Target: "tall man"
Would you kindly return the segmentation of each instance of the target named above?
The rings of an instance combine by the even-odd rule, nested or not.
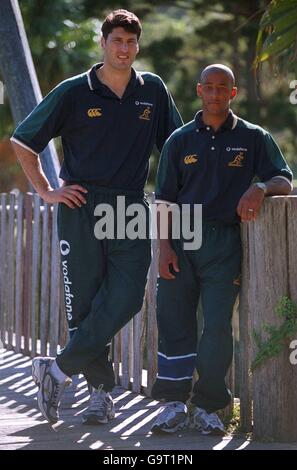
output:
[[[232,359],[232,333],[231,320],[233,308],[239,289],[239,280],[241,265],[240,221],[249,222],[256,219],[265,196],[272,195],[287,195],[291,190],[292,174],[272,136],[263,129],[236,116],[230,109],[230,104],[237,94],[233,73],[228,67],[220,64],[213,64],[204,69],[197,87],[197,94],[202,100],[202,110],[197,113],[194,120],[174,132],[165,145],[162,152],[157,177],[156,202],[171,204],[202,204],[202,247],[197,250],[186,250],[183,246],[183,240],[165,239],[160,241],[160,276],[157,300],[157,315],[159,334],[158,375],[152,391],[153,398],[167,401],[152,427],[153,431],[173,432],[184,427],[190,418],[191,425],[206,434],[224,432],[223,425],[215,412],[229,404],[230,395],[225,383],[225,377]],[[196,310],[201,295],[204,323],[203,333],[197,350]],[[186,404],[190,396],[193,372],[196,367],[199,377],[194,386],[189,411]],[[252,184],[254,176],[258,176],[259,182]]]
[[[114,374],[108,355],[111,338],[141,309],[148,268],[150,263],[150,239],[110,239],[98,240],[93,233],[96,219],[93,212],[98,204],[109,204],[116,212],[117,196],[125,196],[125,207],[132,203],[138,202],[148,211],[143,191],[148,172],[149,158],[154,144],[161,150],[166,138],[183,123],[168,91],[161,78],[153,74],[135,72],[132,65],[139,51],[140,21],[134,14],[125,10],[117,10],[108,15],[102,25],[101,45],[104,52],[104,63],[94,65],[91,70],[60,83],[32,112],[17,128],[12,138],[14,147],[25,173],[40,196],[48,203],[59,203],[58,226],[64,280],[66,308],[71,336],[70,342],[57,358],[33,358],[33,377],[39,388],[38,403],[43,416],[51,423],[58,421],[58,407],[61,395],[72,375],[82,372],[93,387],[89,405],[82,418],[85,423],[105,423],[114,416],[114,407],[110,393],[114,385]],[[38,156],[52,138],[62,136],[64,159],[60,176],[66,182],[63,187],[55,190],[51,187],[41,168]]]

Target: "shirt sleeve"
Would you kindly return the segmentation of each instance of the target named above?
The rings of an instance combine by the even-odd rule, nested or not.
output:
[[[283,155],[277,144],[271,135],[263,130],[258,136],[258,140],[255,174],[263,181],[267,181],[274,177],[279,176],[284,178],[290,183],[292,182],[293,176],[292,172],[287,164]]]
[[[157,174],[156,181],[156,190],[155,192],[156,202],[163,202],[176,203],[179,191],[179,178],[178,163],[177,159],[178,157],[177,148],[175,142],[174,136],[171,136],[166,142],[161,153]]]
[[[183,125],[183,121],[171,95],[163,81],[162,81],[160,77],[160,99],[159,103],[160,107],[159,113],[157,135],[156,144],[159,151],[161,153],[164,144],[167,139],[175,130]]]
[[[38,155],[41,151],[42,152],[52,138],[62,135],[67,123],[67,119],[69,115],[70,107],[68,96],[69,96],[68,89],[62,82],[48,94],[17,127],[11,139],[29,150]]]

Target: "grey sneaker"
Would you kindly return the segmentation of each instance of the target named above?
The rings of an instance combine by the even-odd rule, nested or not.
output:
[[[59,382],[54,378],[50,372],[50,368],[55,358],[43,357],[37,357],[32,360],[32,376],[34,381],[39,388],[37,395],[38,406],[43,416],[51,423],[55,423],[59,420],[58,408],[63,390],[64,391],[65,387],[71,384],[71,379],[67,378],[64,382]]]
[[[164,432],[169,433],[173,433],[179,430],[185,429],[187,426],[187,406],[183,402],[177,401],[166,403],[161,409],[156,419],[151,428],[151,431],[154,433]]]
[[[224,425],[216,413],[207,413],[205,410],[194,405],[190,405],[189,408],[189,425],[191,429],[196,429],[204,435],[224,435],[225,433]]]
[[[82,416],[83,424],[106,424],[110,420],[115,417],[115,410],[113,401],[110,393],[106,392],[100,387],[97,389],[93,388],[91,393],[88,407]]]

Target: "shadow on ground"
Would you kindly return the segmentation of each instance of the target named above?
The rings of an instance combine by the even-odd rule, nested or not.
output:
[[[82,425],[81,420],[81,415],[86,407],[88,400],[88,393],[86,384],[82,377],[78,377],[74,380],[74,384],[65,392],[61,405],[60,420],[55,426],[50,426],[43,418],[37,408],[36,393],[37,389],[31,378],[31,359],[4,349],[0,366],[0,449],[57,450],[102,449],[107,450],[207,450],[274,449],[297,449],[297,444],[264,443],[236,438],[230,435],[225,437],[203,436],[193,430],[188,430],[172,435],[151,435],[150,426],[156,415],[160,406],[158,402],[119,387],[115,388],[113,394],[117,411],[115,419],[106,425]]]

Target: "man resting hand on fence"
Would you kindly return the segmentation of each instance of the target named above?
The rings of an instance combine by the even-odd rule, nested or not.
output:
[[[171,96],[160,77],[153,74],[135,72],[132,65],[139,51],[140,21],[134,14],[121,9],[109,14],[102,25],[101,45],[104,51],[104,62],[93,66],[91,70],[61,83],[49,94],[17,128],[12,139],[16,152],[24,170],[35,189],[46,202],[59,203],[58,224],[65,293],[65,303],[71,339],[66,347],[57,358],[33,358],[33,377],[38,386],[38,405],[44,417],[51,423],[58,421],[58,407],[62,393],[71,376],[82,372],[92,388],[89,406],[83,415],[83,422],[94,424],[105,423],[114,416],[114,407],[110,393],[114,385],[114,375],[109,353],[111,339],[142,307],[147,274],[150,262],[150,239],[121,237],[98,239],[93,232],[97,221],[95,208],[99,205],[113,209],[117,213],[116,205],[118,196],[124,197],[127,205],[138,203],[148,216],[148,207],[143,191],[148,172],[150,155],[154,144],[161,150],[166,139],[182,122]],[[38,155],[52,138],[62,136],[64,159],[60,176],[66,183],[61,189],[52,189],[40,166]]]
[[[232,71],[224,65],[214,64],[204,69],[197,87],[197,94],[202,100],[202,110],[197,113],[194,120],[174,132],[163,147],[157,177],[156,201],[169,205],[202,204],[202,245],[200,249],[186,250],[183,239],[160,239],[160,275],[157,297],[157,316],[159,336],[158,373],[152,392],[153,398],[166,401],[152,427],[155,432],[174,432],[189,424],[204,434],[224,432],[224,426],[215,412],[229,405],[231,397],[225,383],[225,377],[232,360],[233,349],[231,318],[240,283],[241,255],[240,222],[250,222],[256,220],[265,196],[270,195],[288,195],[292,188],[292,174],[272,136],[263,129],[236,116],[230,109],[230,104],[237,92]],[[197,336],[196,313],[200,295],[205,326],[197,349]],[[199,377],[192,390],[193,371],[196,367]],[[260,179],[258,183],[251,183],[256,175]],[[186,404],[192,392],[189,406]]]

